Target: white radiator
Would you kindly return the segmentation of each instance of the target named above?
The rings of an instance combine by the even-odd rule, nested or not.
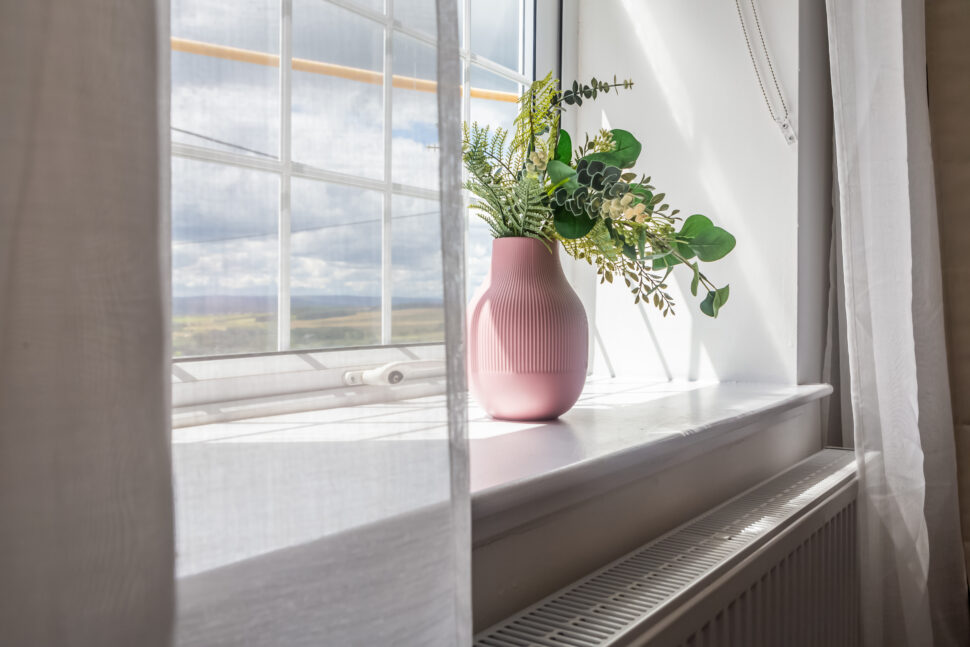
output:
[[[857,484],[853,452],[828,448],[737,497],[640,548],[475,636],[475,647],[725,646],[748,647],[850,647],[858,644],[858,583],[855,503]]]

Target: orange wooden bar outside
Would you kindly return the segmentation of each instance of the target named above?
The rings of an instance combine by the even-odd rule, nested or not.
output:
[[[171,37],[171,51],[176,51],[271,67],[279,67],[279,55],[181,38]],[[382,85],[384,76],[381,72],[300,58],[292,58],[292,70],[324,75],[377,85]],[[400,75],[392,75],[392,87],[433,93],[437,92],[437,83],[433,81]],[[474,98],[515,103],[520,96],[516,93],[477,88],[472,87],[469,94]]]

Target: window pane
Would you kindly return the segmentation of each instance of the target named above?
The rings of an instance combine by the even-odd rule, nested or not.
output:
[[[493,127],[501,127],[511,131],[514,125],[514,120],[518,110],[517,100],[523,90],[522,86],[518,83],[492,73],[479,67],[472,65],[470,68],[471,96],[470,116],[472,121],[483,125],[487,124]]]
[[[520,71],[520,58],[522,42],[520,0],[471,0],[471,52],[517,71]]]
[[[392,182],[429,188],[438,188],[438,159],[437,95],[432,84],[436,83],[436,53],[435,49],[411,38],[395,34],[393,48],[393,71],[395,75],[392,103],[392,123],[393,129],[392,152]]]
[[[276,351],[276,305],[278,256],[277,223],[279,184],[277,175],[218,164],[175,158],[172,162],[172,266],[173,356],[185,356]]]
[[[280,9],[279,0],[171,0],[171,33],[173,37],[190,39],[215,44],[270,53],[279,53],[279,29]]]
[[[383,178],[384,151],[383,136],[383,27],[377,23],[319,0],[297,0],[294,4],[292,98],[292,153],[294,161],[330,170],[377,179]]]
[[[349,0],[354,4],[358,5],[376,12],[383,13],[385,12],[384,4],[384,0]],[[317,0],[320,1],[327,1],[325,0]]]
[[[440,341],[444,339],[441,262],[440,215],[438,202],[405,196],[394,195],[392,206],[392,343]]]
[[[262,64],[240,61],[245,51],[275,55],[279,53],[279,6],[276,0],[174,0],[172,4],[171,113],[172,139],[176,142],[263,157],[277,158],[279,146],[279,71],[274,63]]]
[[[436,0],[394,0],[394,18],[406,27],[421,31],[431,36],[436,36]],[[462,5],[459,0],[459,10]],[[460,25],[459,21],[459,31],[461,31]]]
[[[297,178],[292,178],[290,279],[291,283],[291,347],[296,348],[315,348],[379,344],[381,336],[380,308],[382,207],[381,193]]]
[[[470,112],[471,121],[494,128],[499,127],[512,131],[514,127],[514,120],[518,110],[516,100],[522,91],[521,85],[473,65],[470,69],[470,77],[472,89]],[[469,299],[487,274],[489,268],[492,242],[492,236],[486,223],[474,212],[470,212],[468,243],[466,253],[467,290]]]
[[[278,158],[279,140],[278,69],[181,52],[172,52],[172,94],[171,113],[172,141],[272,159]]]

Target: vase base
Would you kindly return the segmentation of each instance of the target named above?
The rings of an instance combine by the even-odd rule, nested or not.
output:
[[[472,393],[488,414],[495,419],[514,421],[538,421],[555,419],[570,409],[578,399],[585,383],[586,374],[584,370],[564,373],[534,373],[524,374],[502,373],[480,373],[472,377],[471,384]]]

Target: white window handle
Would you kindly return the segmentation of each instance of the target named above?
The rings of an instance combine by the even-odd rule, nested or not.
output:
[[[349,386],[364,385],[383,386],[394,385],[406,380],[410,381],[442,376],[446,375],[445,361],[433,360],[419,360],[417,361],[408,361],[392,362],[373,369],[346,371],[343,376],[345,384]]]

